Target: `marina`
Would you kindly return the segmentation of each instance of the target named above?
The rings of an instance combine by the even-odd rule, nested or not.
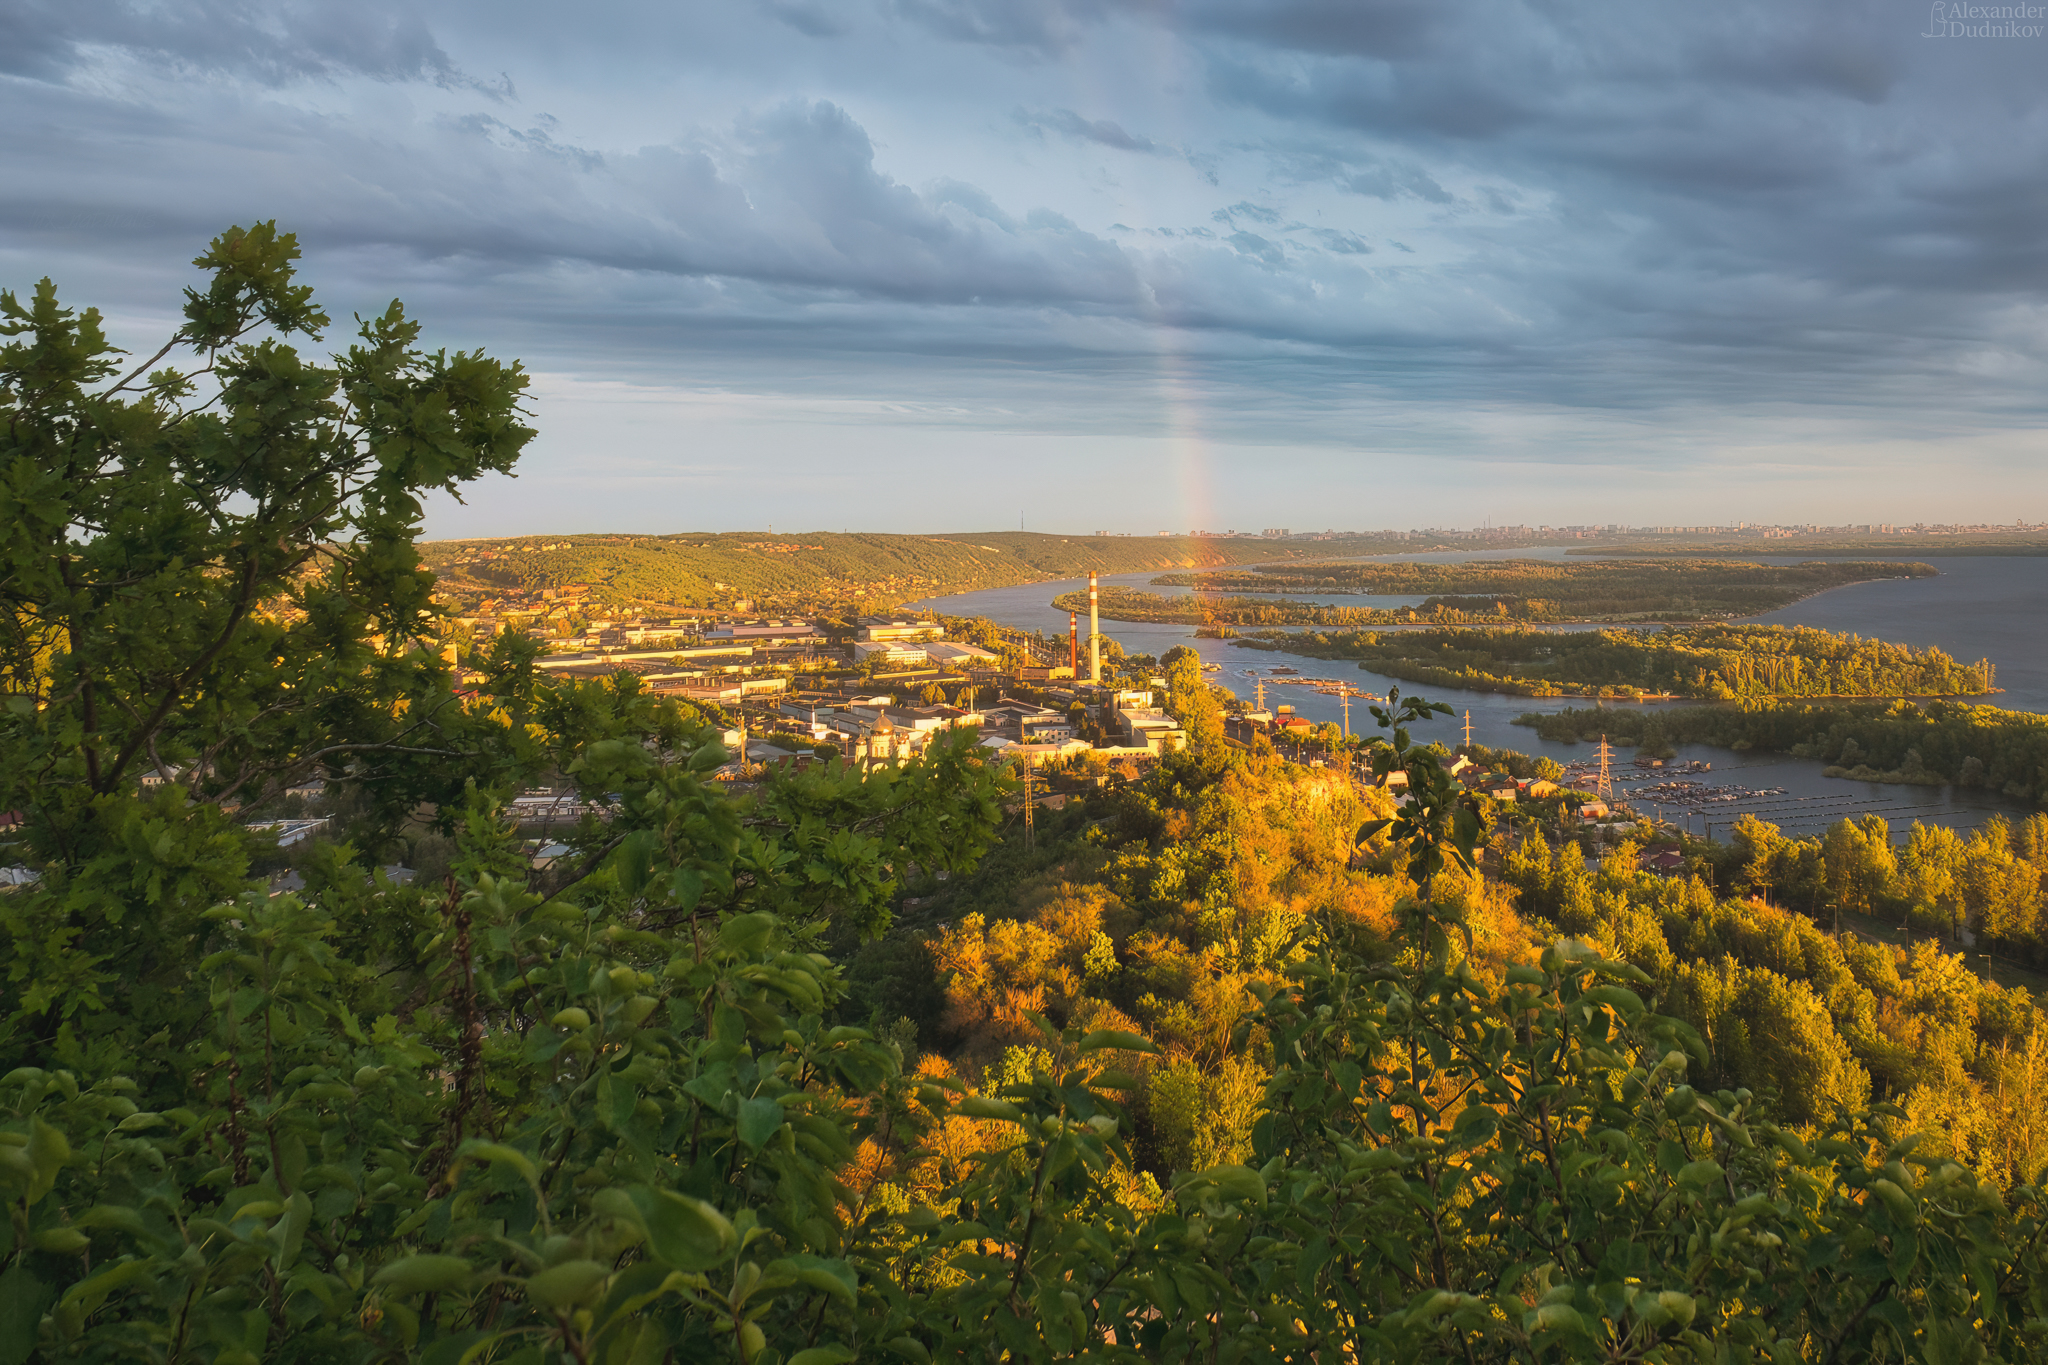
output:
[[[1294,686],[1310,687],[1319,694],[1328,696],[1362,698],[1374,701],[1385,701],[1385,696],[1353,685],[1340,679],[1304,676],[1296,669],[1282,666],[1266,670],[1263,676],[1258,669],[1244,669],[1237,675],[1267,687]],[[1220,664],[1213,671],[1228,672]]]

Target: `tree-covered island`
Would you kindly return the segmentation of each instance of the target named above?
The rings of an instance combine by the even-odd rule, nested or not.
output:
[[[1917,648],[1807,627],[1742,624],[1708,624],[1644,630],[1557,631],[1473,628],[1332,632],[1268,632],[1241,638],[1241,645],[1321,658],[1357,661],[1359,668],[1417,683],[1539,697],[1569,696],[1676,697],[1721,701],[1792,698],[1980,695],[1995,691],[1995,667],[1987,660],[1961,664],[1935,647]]]
[[[1360,626],[1435,623],[1698,621],[1745,617],[1776,610],[1816,592],[1872,579],[1934,576],[1939,571],[1925,564],[1884,561],[1815,561],[1793,565],[1765,565],[1732,560],[1686,558],[1673,560],[1606,559],[1589,561],[1473,560],[1458,563],[1386,562],[1268,565],[1249,569],[1161,575],[1153,584],[1194,588],[1193,595],[1169,597],[1120,589],[1105,590],[1102,611],[1112,619],[1239,626]],[[1416,607],[1327,606],[1296,602],[1262,603],[1241,594],[1414,595],[1427,599]],[[1068,607],[1072,594],[1056,603]]]

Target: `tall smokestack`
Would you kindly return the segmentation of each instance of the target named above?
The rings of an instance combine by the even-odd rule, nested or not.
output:
[[[1090,570],[1089,575],[1090,634],[1091,660],[1090,682],[1097,685],[1100,681],[1100,656],[1098,603],[1099,599],[1098,576],[1096,571]]]
[[[1070,612],[1070,672],[1072,676],[1078,677],[1078,620],[1077,613]]]

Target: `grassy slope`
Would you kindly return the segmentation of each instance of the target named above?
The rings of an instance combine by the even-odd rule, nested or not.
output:
[[[588,582],[597,597],[625,603],[708,605],[739,595],[753,599],[758,610],[811,609],[836,605],[881,608],[920,598],[1101,572],[1124,573],[1433,548],[1374,537],[1313,542],[1175,537],[1069,537],[1023,532],[978,532],[934,536],[816,532],[803,534],[735,533],[634,536],[592,535],[430,542],[421,551],[447,591],[461,596]],[[488,563],[473,562],[476,551],[543,545],[567,547],[509,554]]]

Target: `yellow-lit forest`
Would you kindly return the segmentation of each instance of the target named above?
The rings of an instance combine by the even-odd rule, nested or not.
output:
[[[1554,847],[1504,824],[1493,832],[1482,878],[1442,876],[1433,888],[1473,933],[1474,960],[1495,973],[1564,934],[1641,968],[1711,1043],[1713,1083],[1767,1093],[1788,1121],[1812,1124],[1841,1108],[1893,1102],[1987,1180],[2023,1183],[2048,1160],[2048,1018],[2025,987],[1999,987],[1963,963],[1958,933],[2022,960],[2039,960],[2048,815],[2013,829],[1998,821],[1972,836],[1921,826],[1895,851],[1881,821],[1845,822],[1820,840],[1794,841],[1752,818],[1738,825],[1732,845],[1675,878],[1637,870],[1638,845]],[[1025,1066],[1036,1011],[1060,1023],[1141,1030],[1166,1049],[1148,1073],[1142,1132],[1166,1166],[1244,1157],[1270,1062],[1243,1025],[1259,987],[1276,988],[1334,918],[1393,951],[1401,935],[1394,907],[1411,892],[1402,854],[1381,847],[1354,857],[1352,832],[1391,812],[1379,792],[1355,793],[1331,772],[1243,754],[1213,770],[1183,764],[1074,809],[1032,855],[1005,844],[977,874],[918,907],[929,926],[868,949],[852,971],[891,966],[864,988],[875,1009],[911,1007],[920,1039],[971,1079]],[[1833,932],[1835,908],[1914,931],[1909,949]],[[929,993],[901,975],[929,971]]]

